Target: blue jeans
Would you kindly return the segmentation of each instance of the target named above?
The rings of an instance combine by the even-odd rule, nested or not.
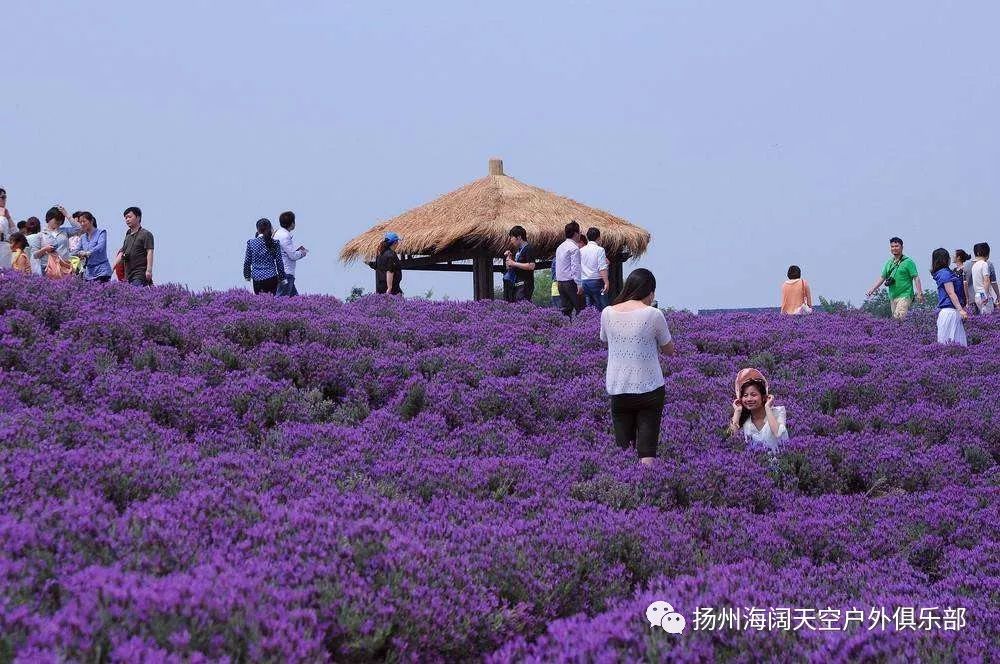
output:
[[[277,296],[297,296],[298,292],[295,286],[295,276],[286,274],[286,279],[284,283],[279,282],[277,289]]]
[[[604,283],[602,279],[589,279],[583,281],[583,288],[586,304],[586,306],[593,306],[601,312],[607,305],[607,295],[602,293],[604,287]]]

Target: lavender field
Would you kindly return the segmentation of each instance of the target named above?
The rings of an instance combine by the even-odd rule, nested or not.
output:
[[[1000,654],[1000,468],[1000,336],[996,322],[970,321],[968,349],[938,346],[932,313],[922,312],[901,324],[855,312],[799,318],[743,314],[709,317],[668,314],[679,355],[664,359],[667,397],[659,466],[647,470],[614,444],[603,380],[605,359],[593,310],[569,325],[557,311],[520,304],[431,302],[370,297],[348,305],[324,296],[282,301],[241,292],[193,294],[179,288],[55,283],[3,275],[0,295],[0,661],[579,661],[988,661]],[[761,367],[788,413],[792,442],[774,459],[726,436],[733,376],[743,366]],[[696,608],[862,610],[866,620],[846,629],[758,629],[752,624],[695,629]],[[962,624],[870,628],[869,613],[878,608],[964,609]],[[683,635],[651,628],[643,613],[652,600],[668,600],[688,621]]]

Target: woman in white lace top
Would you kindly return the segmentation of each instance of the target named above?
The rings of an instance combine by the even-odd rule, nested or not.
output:
[[[612,418],[617,445],[626,449],[635,443],[641,464],[651,465],[655,459],[665,398],[664,380],[658,354],[674,355],[675,349],[663,312],[651,305],[654,300],[656,283],[655,278],[649,270],[640,267],[630,274],[614,304],[603,309],[601,316],[600,339],[608,344],[608,360],[606,374],[606,389],[611,398]]]

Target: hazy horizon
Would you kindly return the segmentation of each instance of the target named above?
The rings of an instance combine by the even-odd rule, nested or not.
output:
[[[623,217],[653,233],[649,253],[636,263],[657,273],[660,304],[686,309],[776,306],[788,264],[799,264],[815,295],[860,303],[886,257],[888,237],[902,235],[927,285],[930,251],[991,240],[1000,208],[998,172],[1000,87],[994,70],[1000,51],[992,34],[1000,19],[1000,7],[982,1],[946,7],[929,1],[859,4],[777,2],[717,5],[689,2],[471,4],[452,1],[411,6],[359,3],[275,5],[260,2],[140,6],[115,0],[105,3],[59,2],[5,6],[7,70],[0,91],[0,179],[16,219],[40,215],[54,203],[95,212],[114,249],[123,237],[122,209],[138,204],[158,246],[154,279],[200,289],[242,287],[242,253],[257,218],[293,208],[300,222],[295,237],[312,252],[297,268],[299,291],[346,297],[354,286],[373,289],[373,273],[364,265],[343,266],[336,257],[346,241],[380,222],[485,175],[489,157],[500,157],[512,177]],[[406,294],[471,299],[471,275],[409,272],[403,281]]]

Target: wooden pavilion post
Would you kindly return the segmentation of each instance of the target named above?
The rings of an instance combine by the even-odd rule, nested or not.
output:
[[[473,283],[475,300],[494,299],[493,267],[493,256],[484,250],[478,250],[473,256]],[[504,175],[502,159],[497,158],[491,158],[488,163],[488,175]]]
[[[494,299],[493,270],[493,257],[486,251],[480,250],[473,257],[474,300]]]
[[[613,301],[621,291],[624,283],[623,270],[624,263],[629,257],[623,252],[620,253],[610,258],[608,271],[609,287],[608,300]]]

